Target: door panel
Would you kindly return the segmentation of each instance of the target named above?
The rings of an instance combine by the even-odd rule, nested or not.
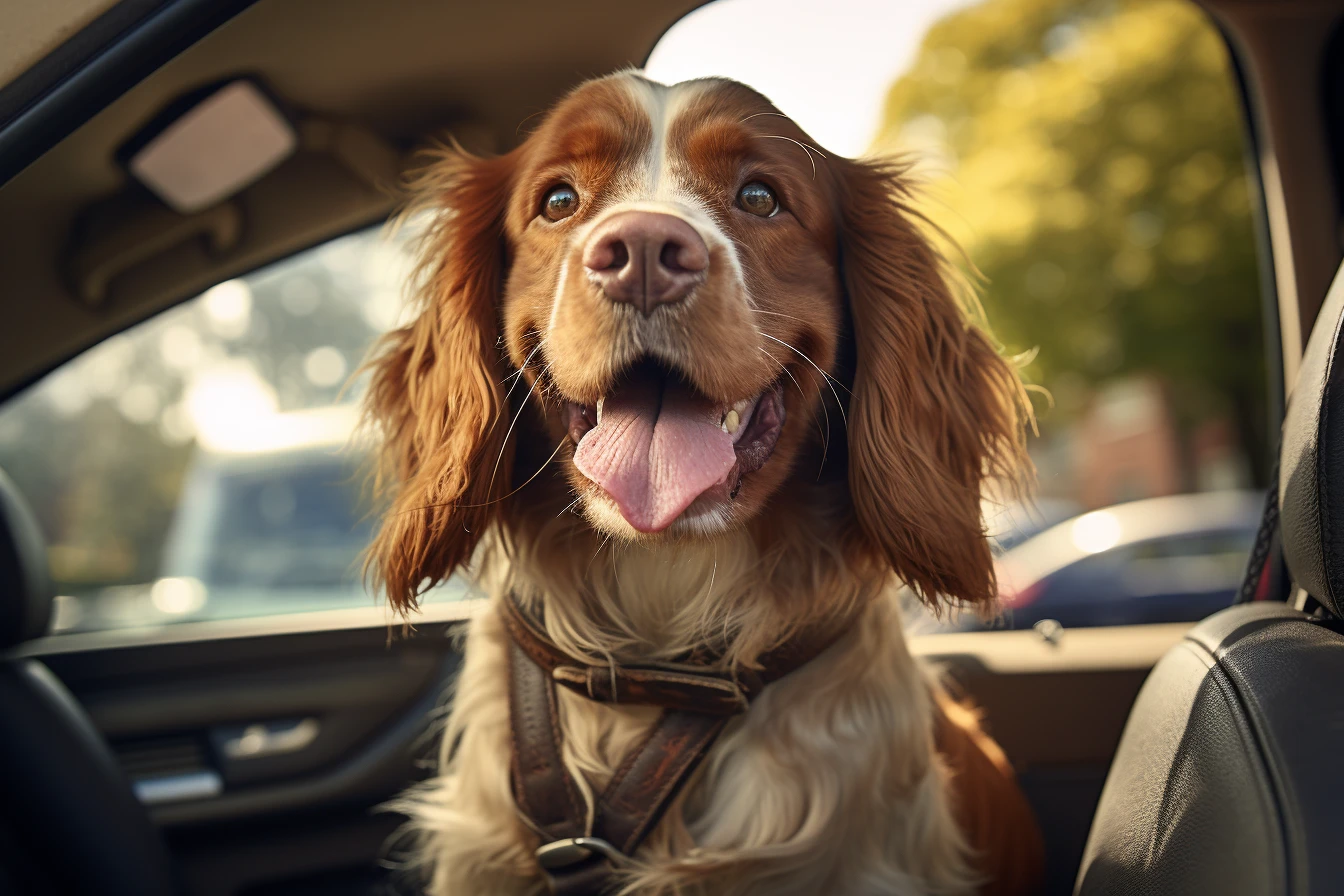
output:
[[[378,864],[400,819],[375,808],[426,774],[438,745],[432,723],[461,662],[453,634],[475,604],[431,606],[413,633],[389,627],[382,610],[361,611],[365,624],[357,626],[350,610],[232,624],[233,636],[220,636],[221,624],[182,625],[148,634],[127,632],[53,638],[28,646],[23,653],[41,657],[78,697],[112,745],[156,822],[163,828],[190,894],[341,893],[387,892],[388,874]],[[329,627],[340,618],[346,627]]]

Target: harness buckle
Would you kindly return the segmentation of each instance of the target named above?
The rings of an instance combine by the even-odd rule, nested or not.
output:
[[[557,840],[542,846],[536,850],[535,856],[542,869],[549,872],[560,871],[584,861],[595,855],[600,855],[616,865],[628,864],[629,858],[604,839],[593,837],[577,837]]]

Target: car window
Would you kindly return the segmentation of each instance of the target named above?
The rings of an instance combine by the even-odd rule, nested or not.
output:
[[[338,239],[224,284],[96,346],[51,374],[0,410],[0,462],[35,508],[48,538],[51,572],[59,593],[56,631],[68,632],[373,606],[361,573],[361,558],[374,527],[362,476],[366,448],[357,437],[359,381],[351,375],[377,335],[397,323],[409,265],[403,245],[376,228]],[[457,599],[469,594],[463,582],[454,581],[430,593],[429,600]]]
[[[772,18],[764,1],[721,0],[694,13],[667,34],[649,62],[655,76],[730,74],[758,87],[827,149],[904,154],[922,188],[917,208],[965,252],[963,266],[995,334],[1032,383],[1040,433],[1029,445],[1040,478],[1036,509],[991,496],[984,511],[1003,581],[1008,611],[998,625],[1017,629],[1051,614],[1065,623],[1097,625],[1197,619],[1230,601],[1250,544],[1239,510],[1235,538],[1209,546],[1206,495],[1223,496],[1239,508],[1267,483],[1269,437],[1263,308],[1242,111],[1227,48],[1206,13],[1186,0],[996,0],[829,7],[798,31],[768,25],[769,54],[741,54],[735,37]],[[815,59],[813,47],[848,47],[842,32],[884,36],[791,71],[760,56]],[[1180,522],[1149,543],[1134,515]],[[897,51],[909,39],[911,56],[883,72],[875,45]],[[918,625],[919,630],[960,630],[981,625],[974,619]],[[922,16],[927,24],[917,39],[901,28]],[[1140,510],[1110,513],[1137,502]]]
[[[1198,502],[1207,495],[1241,499],[1267,484],[1269,431],[1261,285],[1239,96],[1225,45],[1206,15],[1187,0],[938,0],[915,4],[836,0],[821,14],[780,15],[770,0],[720,0],[697,10],[667,31],[648,60],[648,74],[665,82],[710,75],[734,76],[759,88],[832,152],[903,154],[921,187],[916,209],[948,237],[994,333],[1031,383],[1040,432],[1029,444],[1039,476],[1038,501],[1027,506],[990,494],[983,505],[988,538],[1002,568],[1040,570],[1035,580],[1014,575],[1002,627],[1031,624],[1024,594],[1047,591],[1044,576],[1057,575],[1057,607],[1133,582],[1134,597],[1109,601],[1104,624],[1198,618],[1227,600],[1240,543],[1191,555],[1138,552],[1119,577],[1111,563],[1134,544],[1108,513],[1137,501],[1175,501],[1144,513],[1207,527]],[[359,582],[359,550],[370,535],[356,475],[362,448],[350,440],[360,383],[349,379],[373,339],[397,321],[409,266],[401,244],[375,230],[349,235],[223,284],[85,352],[0,409],[0,462],[36,508],[49,539],[51,571],[60,593],[57,629],[73,631],[375,604]],[[1211,583],[1201,603],[1176,598],[1201,574]],[[741,53],[741,34],[760,35],[772,52]],[[1204,530],[1176,528],[1161,537],[1178,546]],[[430,599],[457,599],[466,589],[455,580]]]

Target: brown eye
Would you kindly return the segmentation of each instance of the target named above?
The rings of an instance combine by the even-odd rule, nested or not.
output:
[[[548,193],[543,201],[542,214],[551,221],[558,221],[568,217],[576,212],[579,202],[579,198],[575,189],[567,185],[561,185],[554,188]]]
[[[738,195],[739,205],[746,211],[757,216],[766,217],[774,216],[780,206],[773,191],[764,184],[757,182],[751,182],[742,187]]]

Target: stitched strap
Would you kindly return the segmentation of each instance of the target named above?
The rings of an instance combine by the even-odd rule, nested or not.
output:
[[[556,896],[599,896],[611,890],[616,870],[612,863],[633,855],[706,755],[731,716],[742,712],[764,687],[818,656],[841,632],[828,632],[817,638],[791,642],[760,657],[756,669],[734,674],[714,667],[718,658],[704,651],[688,656],[685,663],[638,667],[589,664],[565,654],[548,636],[540,621],[533,619],[512,596],[498,603],[510,641],[510,707],[513,739],[512,784],[517,807],[527,824],[543,837],[537,862]],[[563,764],[556,688],[558,683],[594,701],[661,706],[665,710],[646,736],[627,754],[596,801],[591,827],[577,783]]]
[[[549,892],[555,896],[601,896],[613,891],[613,867],[608,861],[600,857],[594,857],[586,862],[560,872],[555,872],[549,875]]]
[[[585,663],[564,653],[549,639],[540,623],[532,618],[511,596],[500,602],[503,620],[511,639],[557,683],[598,702],[657,706],[692,713],[729,716],[741,713],[765,686],[812,660],[835,641],[841,631],[829,632],[815,639],[787,643],[759,657],[757,670],[742,670],[738,673],[705,667],[713,663],[713,657],[690,657],[686,663],[657,666],[613,666]]]
[[[729,720],[724,717],[670,710],[663,714],[644,740],[629,753],[598,801],[598,825],[604,837],[626,855],[630,856],[661,818],[682,787],[707,754]]]
[[[525,821],[548,841],[586,835],[586,808],[575,781],[564,766],[561,758],[555,688],[542,671],[514,641],[510,643],[510,712],[513,743],[511,774],[514,798]]]
[[[676,711],[665,711],[647,735],[626,757],[597,801],[592,831],[587,830],[587,811],[574,780],[563,764],[555,685],[517,642],[510,643],[510,709],[513,735],[512,782],[515,801],[526,823],[542,836],[544,844],[588,835],[606,841],[624,856],[631,856],[666,811],[686,781],[707,754],[727,721],[726,717]],[[556,896],[596,896],[610,891],[615,869],[607,857],[594,853],[570,865],[543,871]]]

